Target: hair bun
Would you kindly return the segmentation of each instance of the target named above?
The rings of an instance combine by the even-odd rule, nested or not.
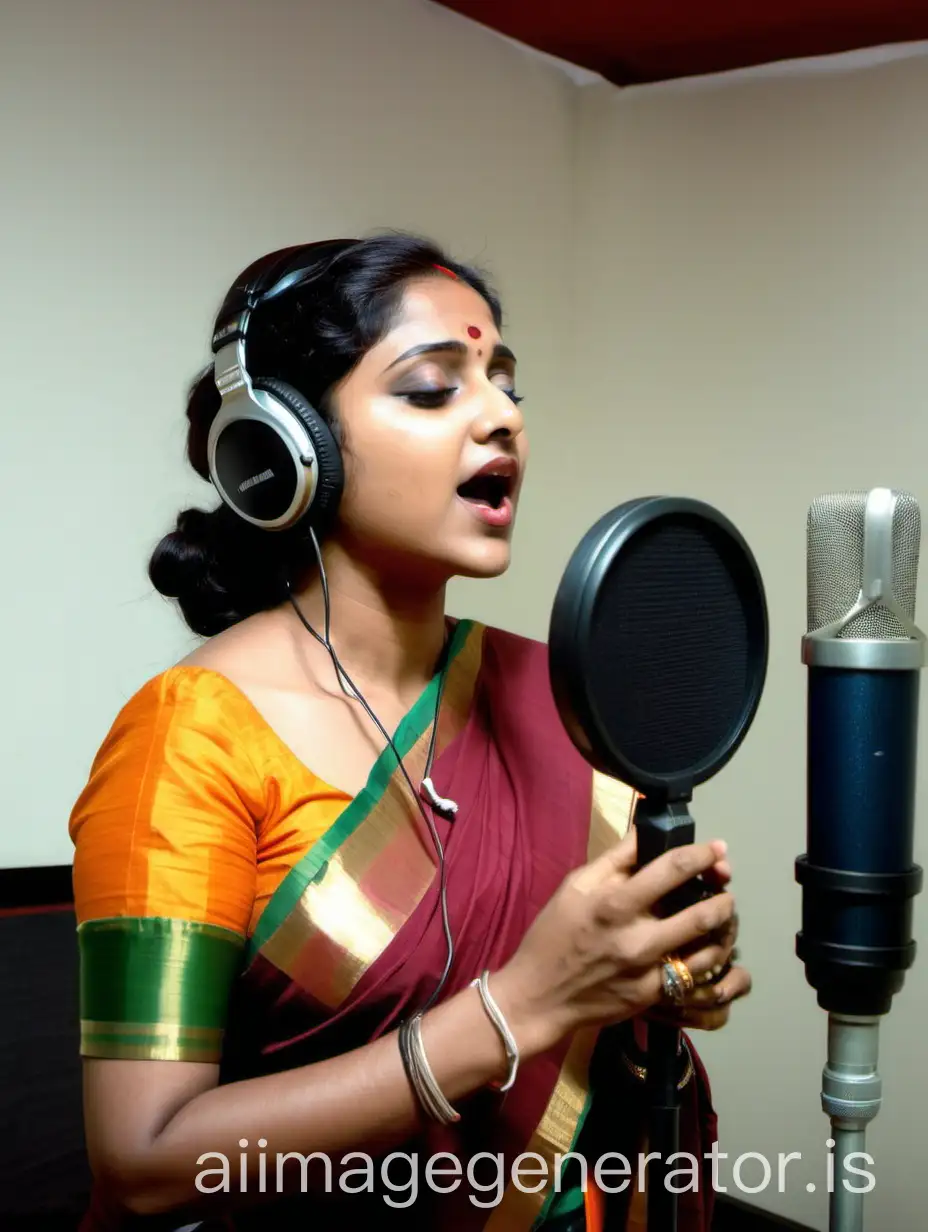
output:
[[[193,508],[182,511],[177,518],[175,530],[164,536],[155,549],[150,562],[149,573],[152,583],[161,594],[173,598],[179,598],[192,588],[201,586],[210,571],[214,533],[210,521],[216,516],[200,509]]]
[[[156,590],[166,597],[177,600],[188,626],[201,636],[211,636],[251,613],[242,610],[234,591],[219,582],[218,578],[229,571],[227,565],[224,569],[219,546],[223,540],[222,525],[226,520],[224,507],[209,512],[196,508],[187,509],[178,514],[175,530],[163,537],[152,554],[149,565],[149,577]]]

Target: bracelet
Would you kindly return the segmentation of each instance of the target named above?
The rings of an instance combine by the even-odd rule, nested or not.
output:
[[[520,1058],[518,1046],[504,1017],[488,989],[489,970],[485,970],[480,977],[472,981],[471,986],[478,989],[484,1008],[501,1036],[506,1052],[509,1068],[505,1082],[489,1084],[495,1089],[501,1092],[506,1092],[512,1087],[516,1079]]]
[[[399,1050],[408,1079],[424,1111],[434,1120],[445,1125],[457,1122],[461,1119],[460,1115],[445,1098],[433,1074],[424,1049],[421,1034],[422,1015],[418,1014],[411,1019],[401,1023],[398,1034]]]

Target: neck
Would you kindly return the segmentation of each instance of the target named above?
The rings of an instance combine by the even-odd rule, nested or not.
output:
[[[386,693],[400,698],[417,696],[434,675],[446,638],[445,603],[445,583],[415,586],[392,569],[377,570],[347,555],[336,541],[322,547],[330,602],[330,637],[333,648],[348,675],[363,692]],[[304,617],[321,636],[325,629],[325,606],[321,578],[316,570],[310,582],[293,595]],[[331,667],[327,651],[313,639],[314,648]]]

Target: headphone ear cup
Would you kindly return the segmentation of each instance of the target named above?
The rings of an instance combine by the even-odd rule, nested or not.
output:
[[[344,483],[344,473],[341,453],[330,427],[294,387],[275,378],[262,378],[253,382],[253,389],[267,392],[296,417],[308,433],[315,453],[317,473],[312,500],[304,519],[317,526],[334,515],[341,497]]]

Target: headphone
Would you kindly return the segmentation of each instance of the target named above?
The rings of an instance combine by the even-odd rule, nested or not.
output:
[[[330,267],[323,259],[329,253],[333,260],[358,240],[337,239],[286,248],[264,256],[245,269],[228,292],[218,314],[212,338],[214,379],[222,400],[208,435],[207,454],[210,478],[223,502],[247,523],[271,531],[287,530],[303,522],[322,523],[334,513],[342,493],[344,477],[341,453],[329,426],[297,389],[279,379],[250,374],[247,364],[247,332],[252,313],[261,305],[314,280]]]

